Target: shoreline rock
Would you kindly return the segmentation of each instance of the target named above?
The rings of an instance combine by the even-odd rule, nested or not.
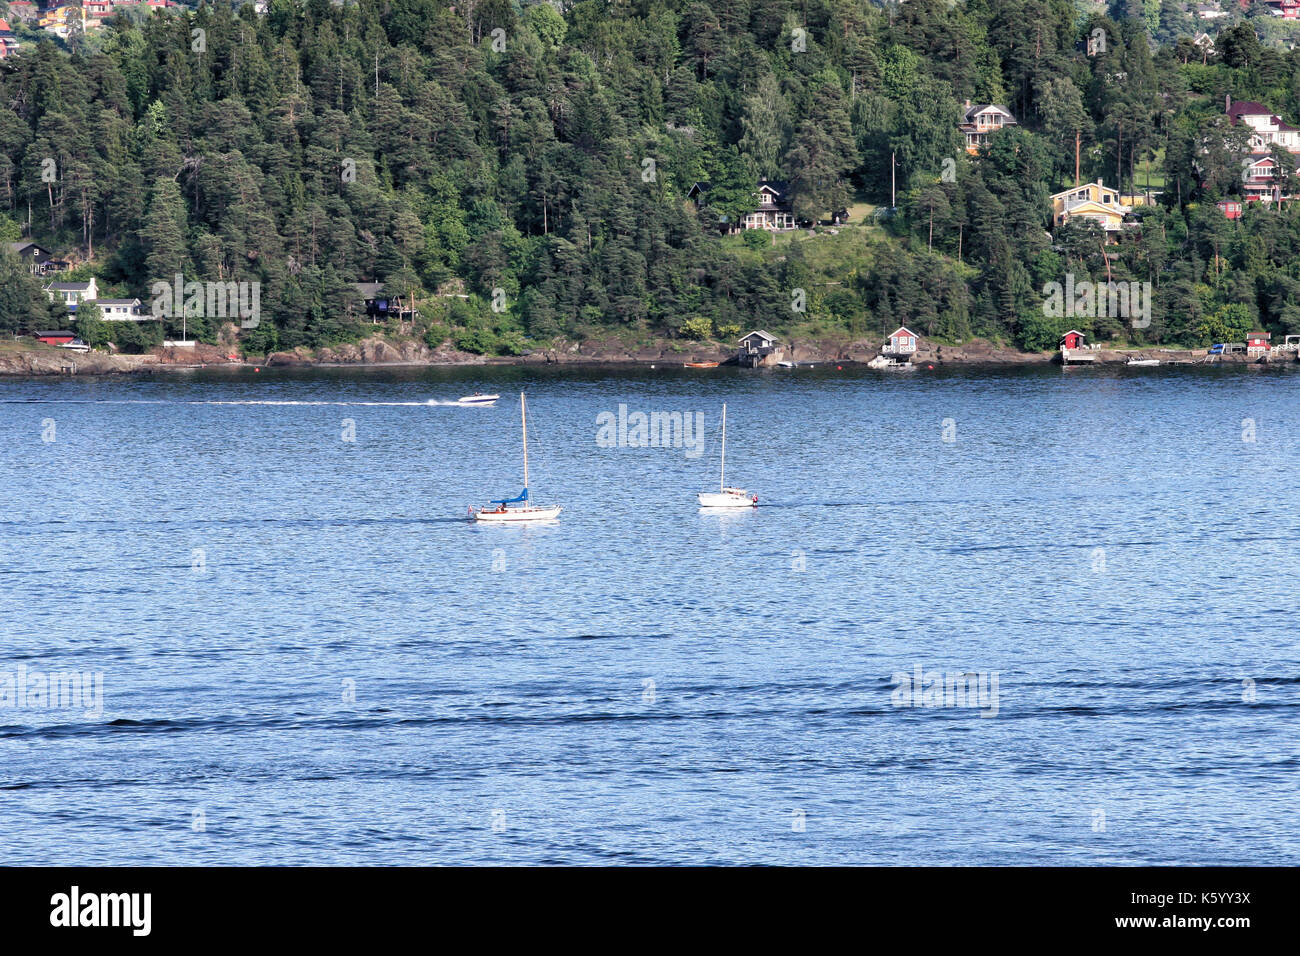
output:
[[[80,375],[127,374],[207,367],[263,367],[267,368],[502,365],[608,365],[680,367],[692,362],[727,362],[735,353],[716,344],[698,343],[683,350],[682,343],[669,340],[637,347],[610,340],[562,341],[520,356],[487,356],[458,351],[446,343],[435,349],[418,340],[393,341],[374,335],[361,341],[312,350],[305,347],[272,352],[263,358],[240,357],[234,347],[200,344],[190,348],[160,347],[144,355],[72,352],[42,345],[0,351],[0,375],[26,376],[71,374]],[[1020,366],[1060,362],[1057,351],[1027,353],[975,339],[957,346],[923,342],[910,361],[912,365],[955,366]],[[1207,364],[1207,350],[1146,347],[1126,350],[1100,349],[1080,353],[1094,357],[1094,365],[1124,365],[1130,358],[1157,359],[1164,365],[1260,363],[1261,356],[1238,354],[1219,356]],[[787,341],[785,357],[802,365],[844,362],[863,365],[879,354],[877,339],[862,339],[851,341]],[[1265,364],[1294,364],[1296,355],[1269,353]]]

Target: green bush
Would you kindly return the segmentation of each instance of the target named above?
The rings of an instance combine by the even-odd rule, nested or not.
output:
[[[113,336],[110,325],[101,318],[101,313],[98,307],[90,304],[83,304],[78,310],[76,318],[73,323],[73,330],[79,338],[92,348],[101,348],[107,345]]]
[[[454,332],[452,340],[454,345],[458,350],[471,353],[488,355],[497,354],[499,341],[495,333],[488,329],[480,327],[458,329]]]
[[[713,321],[707,317],[697,316],[684,321],[680,328],[682,335],[693,340],[703,340],[712,337],[713,331]]]
[[[430,323],[424,334],[423,338],[425,343],[429,348],[434,349],[438,348],[448,339],[449,333],[448,326],[436,320]]]
[[[152,321],[146,322],[123,321],[103,324],[108,325],[113,343],[123,352],[137,354],[145,352],[161,344],[164,336],[161,323]]]

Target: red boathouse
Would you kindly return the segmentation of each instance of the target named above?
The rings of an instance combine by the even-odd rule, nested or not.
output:
[[[33,334],[38,341],[46,344],[55,345],[62,345],[74,340],[76,333],[63,331],[40,331]]]

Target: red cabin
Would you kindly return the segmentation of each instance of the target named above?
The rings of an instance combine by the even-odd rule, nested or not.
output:
[[[75,333],[68,331],[43,331],[34,333],[34,337],[39,341],[46,344],[55,345],[62,345],[72,341],[76,338]]]
[[[1240,218],[1242,213],[1242,205],[1241,201],[1233,200],[1220,200],[1217,204],[1218,207],[1229,220],[1235,220]]]
[[[1270,333],[1264,332],[1252,332],[1247,334],[1246,340],[1247,352],[1249,354],[1269,351],[1271,347],[1269,343]]]
[[[1077,349],[1083,347],[1084,333],[1072,329],[1064,333],[1061,337],[1059,347],[1063,349]]]
[[[887,344],[882,350],[883,354],[904,355],[911,355],[917,351],[918,339],[917,335],[905,327],[901,327],[889,335]]]

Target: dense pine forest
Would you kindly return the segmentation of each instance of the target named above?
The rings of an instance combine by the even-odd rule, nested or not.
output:
[[[201,280],[261,282],[261,323],[238,334],[250,353],[350,341],[376,331],[358,308],[357,282],[372,282],[419,311],[419,319],[387,330],[474,352],[513,354],[564,338],[727,339],[754,327],[782,334],[876,337],[899,323],[944,342],[980,337],[1040,350],[1073,325],[1098,338],[1202,345],[1255,328],[1300,333],[1300,219],[1289,203],[1251,204],[1231,221],[1215,203],[1241,194],[1247,134],[1225,116],[1226,99],[1256,101],[1300,126],[1300,52],[1287,50],[1265,9],[1234,13],[1219,29],[1212,54],[1191,41],[1199,27],[1176,3],[1132,0],[1083,10],[1068,0],[910,0],[881,7],[866,0],[587,0],[560,4],[480,0],[271,0],[266,11],[219,2],[137,16],[118,12],[100,28],[60,39],[36,30],[18,54],[0,62],[0,240],[33,239],[74,264],[62,278],[97,277],[102,294],[150,299],[150,285],[178,274]],[[1079,279],[1151,282],[1151,324],[1044,315],[1044,287],[1070,273]],[[1050,195],[1075,184],[1077,154],[1080,180],[1155,197],[1113,243],[1084,219],[1053,228]],[[65,320],[11,255],[0,261],[0,330],[19,333]],[[802,229],[737,231],[763,178],[783,182]],[[1001,104],[1018,120],[970,156],[960,128],[966,102]],[[1287,192],[1296,192],[1294,155],[1275,149]],[[194,316],[188,332],[215,342],[220,322]]]

